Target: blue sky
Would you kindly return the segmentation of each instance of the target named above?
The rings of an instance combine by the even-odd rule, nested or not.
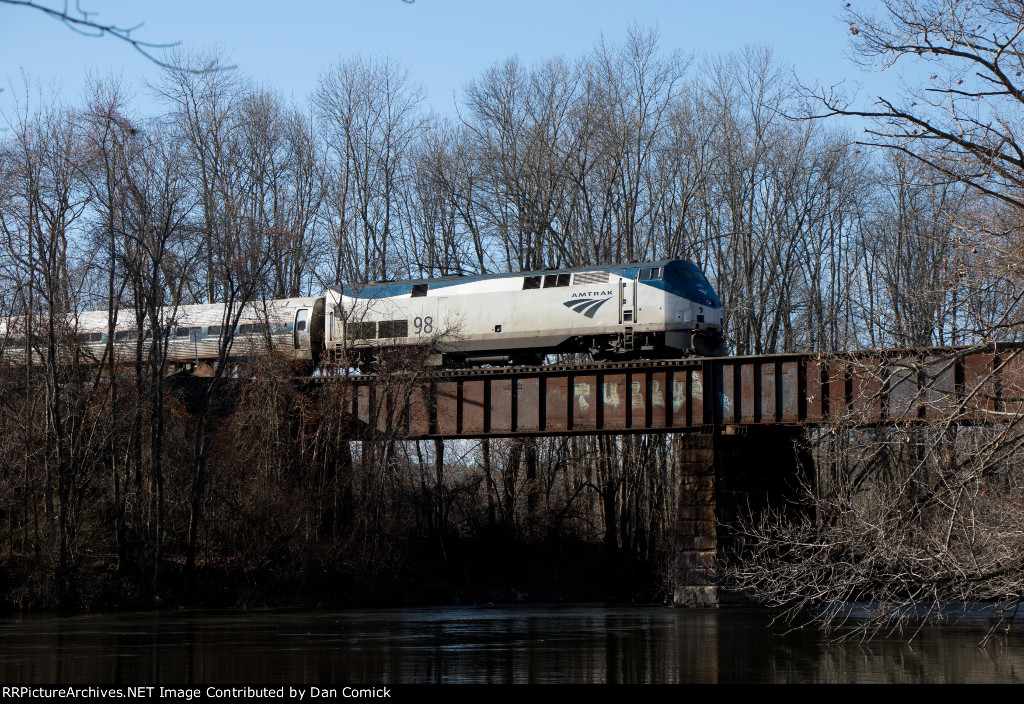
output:
[[[317,3],[252,0],[247,2],[79,0],[84,8],[97,12],[97,21],[129,25],[145,22],[134,36],[154,42],[180,42],[184,47],[222,48],[237,66],[263,84],[301,102],[312,91],[321,72],[334,61],[354,55],[390,55],[409,68],[412,78],[424,86],[428,105],[441,112],[452,112],[453,94],[495,62],[516,53],[526,64],[559,54],[573,59],[590,50],[601,37],[612,43],[621,43],[630,24],[659,27],[663,49],[717,55],[754,43],[769,43],[783,63],[792,64],[803,83],[834,83],[844,80],[891,83],[890,78],[867,77],[847,59],[849,30],[839,17],[845,2],[822,0],[696,2],[688,0],[517,0],[502,2],[483,0],[350,0]],[[113,39],[82,37],[35,10],[0,3],[0,83],[8,88],[0,97],[0,105],[7,108],[23,71],[47,89],[51,87],[72,104],[79,100],[87,72],[119,73],[140,92],[135,107],[147,113],[157,109],[143,94],[143,80],[156,78],[157,68],[127,45]],[[60,6],[60,0],[40,0]]]

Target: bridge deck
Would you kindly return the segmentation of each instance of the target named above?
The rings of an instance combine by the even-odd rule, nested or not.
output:
[[[861,425],[894,424],[951,419],[961,423],[988,422],[1024,411],[1024,358],[1021,344],[1001,344],[996,346],[843,353],[827,357],[817,354],[791,354],[609,364],[468,370],[459,372],[331,377],[321,379],[325,392],[343,394],[343,405],[362,427],[403,438],[464,437],[677,431],[727,425],[815,425],[843,421]]]

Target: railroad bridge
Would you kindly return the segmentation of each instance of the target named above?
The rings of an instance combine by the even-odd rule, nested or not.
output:
[[[963,424],[1003,422],[1024,412],[1024,344],[1013,344],[822,354],[787,354],[623,363],[565,365],[322,377],[313,380],[324,392],[341,394],[343,406],[352,419],[352,439],[445,439],[609,433],[682,433],[680,502],[677,508],[675,602],[682,605],[717,605],[719,597],[712,570],[718,555],[729,549],[732,538],[724,528],[742,507],[761,507],[784,500],[788,481],[810,459],[795,440],[815,427],[901,425],[940,422]]]

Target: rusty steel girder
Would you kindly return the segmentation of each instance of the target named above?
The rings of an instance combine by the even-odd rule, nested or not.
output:
[[[1024,347],[1015,344],[822,354],[788,354],[624,363],[518,367],[378,375],[327,376],[316,379],[323,392],[341,394],[343,406],[364,433],[406,439],[678,431],[706,429],[713,426],[858,424],[869,425],[948,420],[959,423],[1000,422],[1024,412]]]

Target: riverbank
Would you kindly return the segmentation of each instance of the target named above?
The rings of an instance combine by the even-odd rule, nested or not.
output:
[[[189,579],[182,560],[166,560],[159,565],[157,590],[153,591],[153,564],[135,561],[118,567],[113,556],[87,556],[61,575],[28,559],[7,559],[0,570],[3,609],[8,612],[109,612],[155,608],[335,608],[541,602],[607,602],[658,604],[666,602],[665,575],[652,564],[629,564],[608,555],[604,547],[572,540],[528,542],[497,538],[491,541],[421,540],[392,545],[374,561],[355,560],[349,555],[322,550],[304,554],[284,553],[268,556],[259,564],[245,564],[223,558],[198,565]]]

